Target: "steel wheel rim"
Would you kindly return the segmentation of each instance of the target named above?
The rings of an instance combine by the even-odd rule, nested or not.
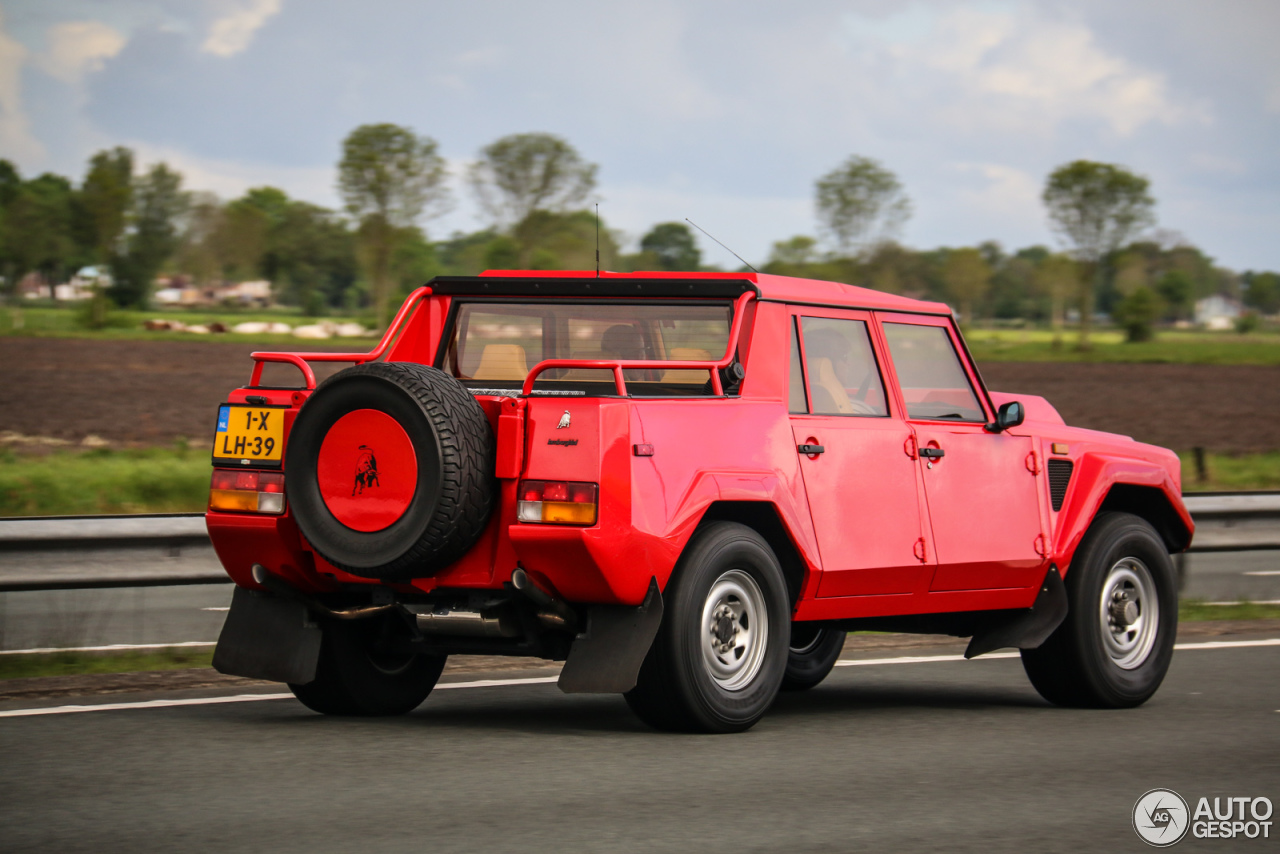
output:
[[[1145,662],[1153,649],[1159,624],[1159,606],[1153,577],[1145,564],[1135,557],[1125,557],[1116,562],[1109,571],[1104,582],[1099,603],[1100,631],[1104,649],[1113,663],[1125,670],[1135,669]]]
[[[764,597],[757,582],[746,571],[731,569],[720,575],[712,585],[705,601],[700,624],[700,644],[704,665],[708,674],[718,686],[727,691],[738,691],[748,686],[761,669],[768,640],[768,618]]]

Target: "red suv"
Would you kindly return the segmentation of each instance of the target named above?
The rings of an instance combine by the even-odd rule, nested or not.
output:
[[[828,675],[850,630],[930,632],[970,637],[968,655],[1017,646],[1033,686],[1054,704],[1112,707],[1139,705],[1156,691],[1170,663],[1177,620],[1176,580],[1169,555],[1188,547],[1194,528],[1180,497],[1179,461],[1173,453],[1121,436],[1069,427],[1043,398],[987,392],[947,306],[834,283],[765,275],[489,271],[477,277],[439,277],[412,294],[371,353],[258,353],[250,384],[232,392],[219,412],[208,520],[211,539],[237,588],[214,659],[223,672],[287,682],[303,704],[328,715],[405,714],[428,696],[450,653],[527,656],[566,661],[558,682],[565,692],[620,692],[639,717],[660,729],[742,731],[762,717],[779,690],[810,688]],[[302,388],[262,386],[263,365],[287,362],[303,374]],[[355,362],[317,385],[311,362]]]

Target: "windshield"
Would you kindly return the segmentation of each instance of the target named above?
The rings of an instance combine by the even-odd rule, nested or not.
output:
[[[601,359],[680,361],[718,360],[724,356],[729,337],[732,309],[728,303],[645,304],[553,302],[473,302],[460,304],[450,332],[441,368],[472,387],[510,388],[522,384],[530,369],[541,361],[552,359],[596,360]],[[709,380],[708,370],[646,368],[623,371],[631,394],[700,394]],[[583,393],[595,392],[597,383],[613,388],[611,373],[597,369],[563,368],[542,372],[538,388],[580,389]]]

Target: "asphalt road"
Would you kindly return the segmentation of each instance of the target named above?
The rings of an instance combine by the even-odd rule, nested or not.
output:
[[[158,644],[216,640],[231,598],[231,584],[0,593],[0,650],[77,647],[116,644]],[[1184,555],[1189,581],[1182,595],[1208,601],[1280,601],[1280,551]]]
[[[684,852],[979,851],[1146,851],[1129,824],[1133,804],[1149,788],[1170,787],[1194,803],[1201,796],[1265,796],[1280,804],[1280,646],[1179,650],[1161,692],[1136,711],[1081,711],[1048,707],[1031,689],[1015,659],[840,666],[825,683],[807,694],[783,696],[762,723],[748,733],[728,736],[665,735],[642,727],[616,696],[566,696],[548,684],[437,690],[413,715],[385,720],[331,719],[312,714],[291,699],[0,719],[0,845],[6,852],[219,851],[521,852],[636,851]],[[1275,850],[1275,826],[1270,840],[1183,840],[1178,850]],[[119,695],[86,702],[119,702]]]

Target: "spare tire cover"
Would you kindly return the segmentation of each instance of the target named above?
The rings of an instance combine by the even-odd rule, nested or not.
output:
[[[433,367],[408,362],[373,362],[343,370],[322,383],[301,408],[290,432],[285,453],[286,493],[291,513],[310,545],[332,565],[362,577],[390,580],[429,576],[459,559],[484,531],[494,500],[494,438],[488,418],[468,390],[449,375]]]

